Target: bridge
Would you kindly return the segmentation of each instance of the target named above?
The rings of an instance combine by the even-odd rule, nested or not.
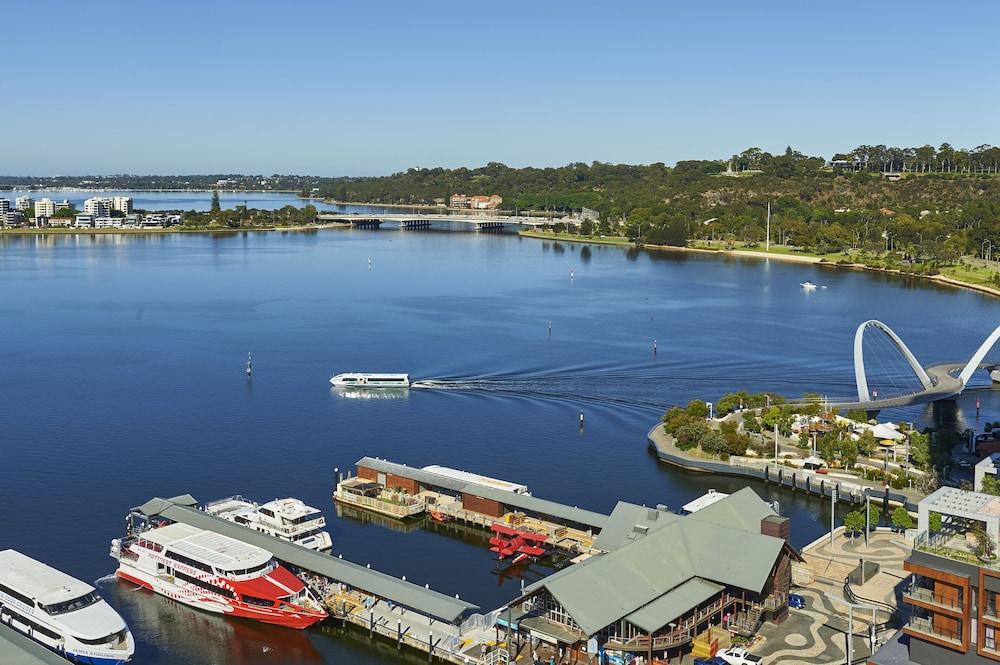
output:
[[[889,326],[878,320],[869,320],[861,324],[856,331],[854,341],[854,367],[858,401],[830,402],[830,406],[846,410],[861,409],[872,413],[888,408],[909,406],[954,398],[964,391],[975,372],[980,369],[993,370],[998,364],[984,362],[985,357],[1000,340],[1000,325],[995,329],[979,347],[968,361],[963,363],[943,363],[924,367],[904,342]],[[864,345],[865,333],[871,329],[881,332],[890,340],[906,361],[921,385],[920,389],[907,394],[879,398],[876,392],[870,389],[864,358]]]
[[[385,222],[395,222],[401,230],[425,228],[431,227],[433,223],[457,224],[474,227],[478,231],[494,231],[509,227],[527,227],[536,228],[556,223],[579,224],[580,220],[566,218],[554,219],[516,215],[464,214],[442,214],[438,213],[416,214],[376,214],[364,213],[358,214],[322,213],[317,216],[317,221],[350,223],[355,228],[378,228]]]

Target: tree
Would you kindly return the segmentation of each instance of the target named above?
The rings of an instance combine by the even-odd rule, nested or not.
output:
[[[840,441],[839,452],[840,458],[845,468],[849,468],[853,467],[857,460],[858,456],[858,445],[854,440],[846,436]]]
[[[687,407],[687,413],[693,418],[707,418],[709,413],[707,404],[701,400],[691,400]]]
[[[698,446],[709,431],[708,427],[704,421],[694,420],[680,427],[674,435],[675,441],[675,445],[682,450],[688,450]]]
[[[875,503],[868,501],[868,524],[874,529],[879,523],[881,515],[881,511]]]
[[[872,431],[870,430],[865,430],[860,436],[857,442],[857,446],[859,454],[869,457],[874,453],[877,447],[877,441]]]
[[[937,512],[929,512],[928,526],[930,533],[937,533],[941,532],[943,527],[941,514]]]
[[[760,421],[753,412],[744,414],[743,425],[745,430],[749,432],[758,433],[763,429]]]
[[[859,423],[867,423],[869,419],[866,411],[862,409],[854,409],[847,412],[847,417],[852,420]]]
[[[845,531],[853,535],[853,534],[863,531],[865,527],[865,519],[863,514],[859,511],[851,511],[844,516],[843,521],[843,526],[845,527]]]
[[[710,430],[702,437],[700,444],[701,449],[708,453],[728,457],[727,444],[726,438],[720,431]]]
[[[909,454],[913,464],[921,469],[925,469],[929,467],[931,462],[931,454],[929,440],[929,435],[914,431],[909,433],[910,442],[909,447]]]
[[[981,490],[983,493],[996,496],[1000,496],[1000,481],[998,481],[997,476],[993,474],[987,474],[983,476]]]
[[[974,535],[976,539],[976,554],[978,558],[985,561],[995,559],[996,557],[996,544],[992,537],[981,525],[977,525],[973,530]]]
[[[210,211],[213,213],[217,213],[221,212],[221,205],[220,200],[219,193],[218,189],[213,189],[212,192],[211,206]]]
[[[589,219],[584,219],[580,225],[580,234],[588,236],[593,235],[594,231],[594,222]]]
[[[891,520],[894,527],[901,531],[911,529],[913,525],[913,521],[911,516],[904,506],[899,506],[891,513]]]

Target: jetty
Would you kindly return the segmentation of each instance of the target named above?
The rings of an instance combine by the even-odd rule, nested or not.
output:
[[[186,494],[170,498],[154,498],[131,510],[126,521],[130,535],[168,523],[180,523],[229,537],[267,550],[301,577],[325,604],[332,618],[395,642],[398,649],[407,646],[444,661],[462,665],[480,661],[484,654],[496,646],[496,612],[485,615],[478,613],[479,607],[460,599],[407,581],[342,558],[310,549],[211,515],[198,508],[199,502],[190,495]]]
[[[436,513],[446,519],[487,529],[498,523],[545,535],[553,546],[568,552],[587,553],[593,550],[596,535],[609,523],[608,515],[532,496],[524,485],[439,466],[413,467],[373,457],[365,457],[356,462],[357,476],[339,477],[334,498],[337,502],[362,508],[400,519],[419,516],[429,512]]]
[[[14,629],[0,622],[0,663],[7,665],[66,665],[68,661]]]

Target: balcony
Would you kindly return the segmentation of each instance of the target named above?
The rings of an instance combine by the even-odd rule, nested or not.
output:
[[[938,533],[932,533],[925,531],[919,532],[914,540],[913,549],[934,555],[993,570],[1000,570],[1000,559],[995,556],[989,559],[979,558],[976,553],[976,545],[971,531],[966,532],[949,530]]]
[[[935,641],[940,641],[956,647],[962,648],[962,636],[960,632],[939,629],[934,627],[932,619],[915,616],[913,615],[904,627],[905,631],[912,634],[917,634],[918,637],[927,637],[931,638]]]
[[[961,597],[956,598],[934,593],[932,589],[919,586],[914,586],[904,591],[903,596],[904,601],[914,605],[914,600],[924,605],[929,605],[958,613],[962,613],[962,601]]]

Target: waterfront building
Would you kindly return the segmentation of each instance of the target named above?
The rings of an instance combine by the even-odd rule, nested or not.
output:
[[[66,199],[63,199],[63,201],[55,203],[55,210],[57,211],[65,209],[73,209],[74,205]]]
[[[109,217],[112,209],[112,204],[111,199],[100,197],[93,197],[85,200],[84,205],[84,213],[97,217]]]
[[[92,214],[77,214],[75,218],[74,226],[78,228],[90,228],[94,226],[94,222],[95,216]]]
[[[120,228],[122,224],[122,218],[117,218],[108,216],[94,217],[94,227],[99,229],[104,228]]]
[[[497,209],[502,202],[502,197],[496,194],[490,195],[476,195],[454,194],[449,198],[451,208],[470,209]]]
[[[738,634],[753,635],[762,621],[782,622],[787,618],[792,562],[802,560],[788,542],[790,524],[748,487],[684,517],[670,512],[664,507],[649,508],[619,501],[594,545],[601,552],[528,586],[508,607],[511,625],[524,637],[540,640],[568,653],[570,658],[586,662],[593,655],[603,656],[602,662],[629,662],[638,657],[669,659],[686,653],[693,645],[711,638],[711,627],[728,623]]]
[[[0,216],[6,215],[6,213],[10,211],[10,201],[4,198],[0,198]]]
[[[15,201],[17,210],[23,212],[27,212],[32,208],[34,201],[30,196],[25,195],[16,198]]]
[[[126,196],[116,196],[111,199],[111,204],[112,210],[120,212],[127,215],[133,212],[133,198]]]
[[[43,198],[36,202],[35,203],[35,217],[52,217],[55,213],[57,209],[55,203],[48,198]]]
[[[1000,645],[997,640],[1000,629],[1000,566],[995,552],[1000,520],[1000,497],[943,486],[918,504],[918,526],[911,555],[904,562],[904,569],[912,575],[905,583],[903,602],[910,607],[910,618],[899,633],[868,660],[871,665],[947,665],[974,662],[1000,661]]]

